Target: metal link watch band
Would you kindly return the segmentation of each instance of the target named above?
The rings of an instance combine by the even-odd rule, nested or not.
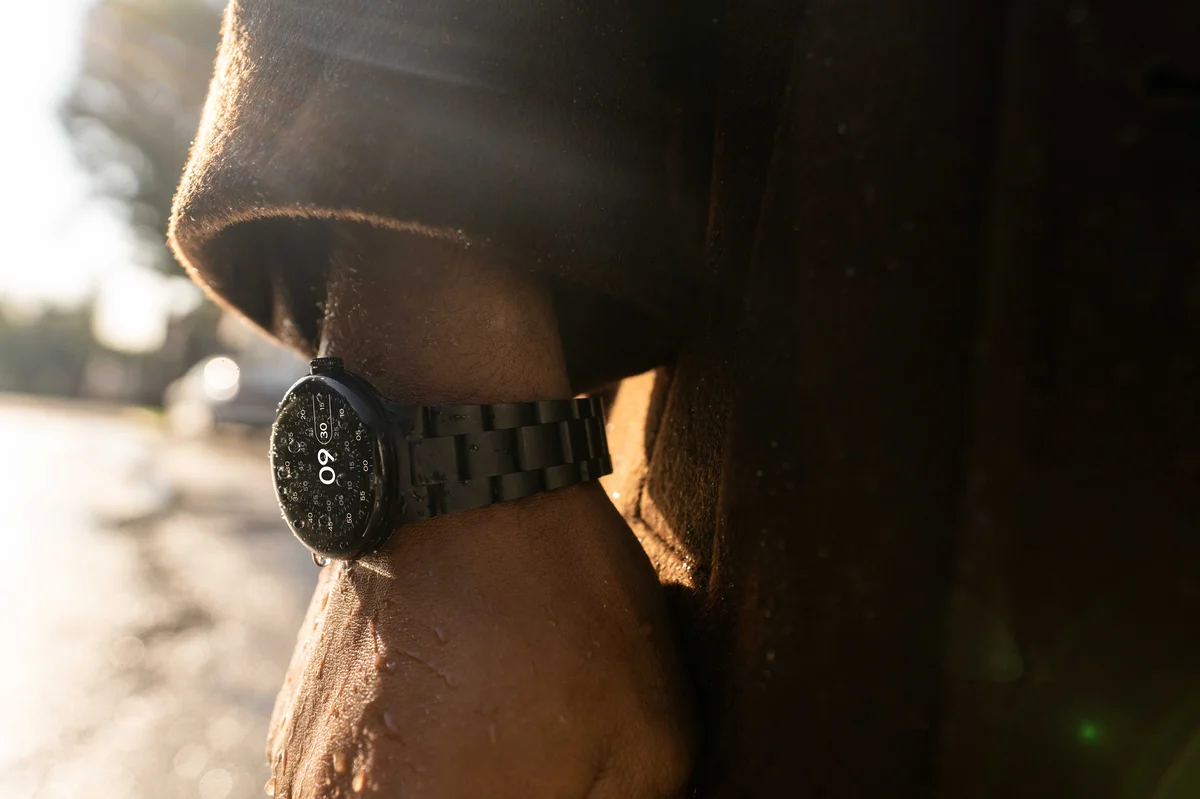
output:
[[[398,432],[399,445],[408,449],[407,461],[411,488],[406,514],[421,518],[482,507],[592,480],[613,471],[606,440],[602,403],[599,398],[477,405],[406,406],[384,402]]]

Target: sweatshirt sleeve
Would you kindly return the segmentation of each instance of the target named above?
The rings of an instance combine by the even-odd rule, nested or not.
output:
[[[177,194],[170,230],[171,247],[190,274],[213,295],[261,327],[278,332],[281,307],[305,330],[304,309],[321,305],[324,287],[319,221],[347,219],[496,250],[499,257],[551,275],[565,310],[564,337],[574,378],[581,385],[647,365],[621,353],[639,339],[666,342],[679,332],[693,287],[695,244],[687,232],[699,208],[676,168],[680,137],[679,76],[665,73],[671,30],[644,0],[480,3],[475,0],[235,0],[228,5],[214,78],[193,150]],[[618,352],[596,352],[596,342],[611,334]],[[303,349],[314,342],[310,331],[290,342]]]

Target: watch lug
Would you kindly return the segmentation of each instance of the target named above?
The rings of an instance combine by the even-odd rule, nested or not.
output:
[[[343,362],[341,358],[333,357],[319,357],[311,360],[310,365],[310,375],[325,374],[343,369]]]

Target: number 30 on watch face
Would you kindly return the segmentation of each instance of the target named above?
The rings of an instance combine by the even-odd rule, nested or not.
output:
[[[321,554],[337,557],[357,548],[362,541],[376,505],[379,483],[375,436],[347,398],[334,386],[324,380],[309,377],[302,380],[291,389],[281,404],[272,435],[271,462],[275,487],[283,516],[297,537],[311,549]]]

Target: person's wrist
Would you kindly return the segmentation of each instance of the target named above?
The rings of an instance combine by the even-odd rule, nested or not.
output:
[[[360,374],[390,401],[413,404],[526,402],[570,397],[570,390],[550,292],[539,277],[494,263],[454,243],[360,226],[342,228],[332,260],[321,354],[340,357],[348,370]],[[363,560],[383,568],[387,562],[401,561],[426,538],[434,539],[439,547],[449,550],[460,535],[470,538],[475,551],[491,548],[493,536],[502,536],[510,549],[523,531],[534,531],[557,519],[576,517],[589,503],[582,499],[589,490],[582,487],[539,494],[487,507],[434,518],[405,527],[405,536],[393,535],[377,554]]]

